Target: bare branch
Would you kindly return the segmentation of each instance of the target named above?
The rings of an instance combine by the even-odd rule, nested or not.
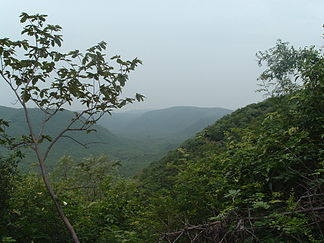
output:
[[[72,137],[67,135],[63,135],[62,138],[67,138],[72,140],[73,141],[86,149],[88,148],[87,145],[80,142],[76,139],[75,139]]]

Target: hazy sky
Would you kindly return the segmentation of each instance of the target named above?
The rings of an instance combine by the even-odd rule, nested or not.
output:
[[[17,39],[21,30],[18,17],[21,12],[49,14],[48,23],[57,24],[63,26],[64,50],[77,49],[83,50],[103,40],[109,44],[108,55],[119,54],[126,58],[140,57],[144,64],[131,75],[125,94],[130,95],[137,91],[147,96],[146,102],[129,106],[128,109],[152,109],[183,105],[207,107],[223,107],[233,109],[261,100],[263,95],[254,92],[257,88],[256,79],[262,70],[257,65],[255,53],[260,50],[265,50],[273,46],[278,38],[291,43],[296,46],[314,45],[318,47],[323,46],[324,0],[158,0],[86,0],[50,0],[1,0],[0,19],[0,38],[8,37]],[[11,105],[14,100],[0,79],[0,105]]]

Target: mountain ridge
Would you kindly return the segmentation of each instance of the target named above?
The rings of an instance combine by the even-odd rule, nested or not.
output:
[[[166,136],[177,135],[184,139],[192,136],[206,125],[210,125],[221,117],[233,111],[224,108],[214,107],[210,108],[190,106],[175,106],[167,108],[138,113],[133,113],[128,121],[129,122],[124,122],[122,117],[113,118],[115,114],[108,118],[112,120],[116,118],[118,124],[117,126],[105,117],[105,118],[98,123],[112,131],[112,132],[121,136],[133,137],[150,138],[150,136],[162,138]],[[204,120],[204,121],[202,126],[196,125],[197,128],[194,127],[194,124]],[[186,134],[179,134],[180,130],[186,131]],[[192,125],[192,130],[188,131]],[[120,112],[117,116],[120,116]]]

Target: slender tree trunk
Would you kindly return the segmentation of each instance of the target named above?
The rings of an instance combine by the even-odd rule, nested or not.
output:
[[[60,134],[47,149],[43,157],[41,154],[39,148],[39,142],[37,138],[35,138],[33,129],[26,105],[20,98],[18,94],[16,92],[16,95],[18,99],[22,105],[24,109],[25,117],[31,136],[33,140],[34,146],[34,150],[38,160],[41,171],[42,178],[47,190],[50,195],[60,217],[63,221],[66,227],[70,233],[72,237],[74,243],[80,243],[80,242],[76,233],[72,225],[69,221],[67,217],[65,215],[62,207],[61,206],[57,196],[53,189],[53,188],[49,180],[47,171],[45,165],[45,161],[50,150],[59,137],[61,137],[65,130]]]
[[[76,233],[72,225],[69,221],[67,217],[65,215],[62,207],[61,206],[57,196],[55,193],[51,184],[49,181],[47,172],[45,167],[44,162],[42,159],[38,158],[39,160],[39,166],[40,164],[42,178],[46,187],[46,188],[52,199],[60,216],[71,235],[74,243],[80,243],[80,242]]]

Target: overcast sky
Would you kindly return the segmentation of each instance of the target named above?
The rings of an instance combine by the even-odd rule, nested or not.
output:
[[[21,27],[18,16],[23,12],[49,14],[48,22],[62,26],[64,38],[64,50],[77,49],[83,50],[103,40],[109,44],[108,55],[119,54],[126,58],[140,58],[144,64],[131,75],[125,94],[130,95],[138,91],[148,97],[142,104],[131,105],[127,109],[153,109],[184,105],[207,107],[222,107],[234,109],[262,100],[262,95],[254,92],[257,88],[257,78],[261,71],[257,64],[255,53],[272,47],[279,38],[296,46],[323,46],[324,0],[158,0],[86,0],[50,0],[1,0],[0,19],[0,37],[20,38]],[[0,105],[12,106],[14,100],[9,91],[0,80]]]

